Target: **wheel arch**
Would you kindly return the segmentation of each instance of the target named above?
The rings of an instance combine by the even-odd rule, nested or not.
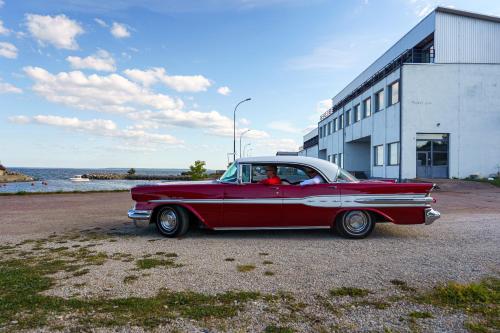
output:
[[[358,210],[365,211],[370,213],[374,219],[375,224],[376,223],[385,222],[394,222],[394,221],[391,217],[379,210],[375,208],[355,207],[351,207],[347,208],[340,209],[336,214],[333,219],[332,226],[334,226],[336,222],[341,217],[346,213],[350,211]]]
[[[150,220],[150,223],[155,223],[157,215],[159,211],[162,207],[170,206],[171,207],[178,207],[185,210],[190,216],[190,217],[194,218],[198,221],[203,224],[208,228],[210,228],[209,227],[205,220],[191,205],[183,203],[175,202],[165,202],[155,207],[152,212]]]

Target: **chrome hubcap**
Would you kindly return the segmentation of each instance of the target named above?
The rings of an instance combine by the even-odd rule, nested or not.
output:
[[[168,232],[175,230],[178,224],[178,219],[176,214],[174,210],[172,209],[164,209],[159,218],[159,221],[162,228],[163,229]]]
[[[347,212],[343,219],[344,225],[347,231],[353,234],[359,234],[364,232],[368,228],[369,224],[369,218],[365,212],[358,211]]]

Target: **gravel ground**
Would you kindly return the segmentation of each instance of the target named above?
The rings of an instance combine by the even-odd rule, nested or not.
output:
[[[372,235],[364,240],[347,240],[325,231],[214,232],[194,229],[183,239],[166,239],[159,236],[152,225],[135,226],[126,219],[126,211],[131,203],[128,193],[78,194],[0,197],[0,244],[15,244],[27,239],[38,239],[54,233],[59,237],[45,243],[46,248],[81,246],[116,257],[98,266],[88,266],[89,272],[80,276],[59,272],[55,276],[57,283],[45,294],[69,298],[91,299],[98,297],[152,297],[163,287],[174,291],[184,290],[213,294],[232,290],[257,291],[267,294],[289,292],[306,305],[291,319],[289,309],[283,305],[272,311],[269,304],[261,300],[250,302],[238,316],[220,323],[202,322],[179,318],[158,331],[176,328],[182,331],[262,331],[268,324],[284,325],[298,331],[378,331],[465,332],[464,322],[471,319],[465,313],[409,302],[403,297],[413,292],[403,292],[389,281],[396,279],[404,281],[412,288],[424,290],[451,280],[465,283],[499,275],[500,261],[500,189],[481,184],[446,182],[434,196],[438,201],[435,206],[444,216],[432,225],[400,226],[388,224],[378,224]],[[337,311],[331,312],[318,300],[328,296],[328,290],[339,287],[356,287],[370,290],[371,294],[361,300],[376,302],[387,301],[391,305],[385,309],[355,303],[360,299],[347,296],[328,300]],[[170,268],[160,267],[137,271],[136,260],[146,257],[164,258],[166,253],[175,253],[174,262],[183,266]],[[414,311],[432,312],[433,318],[411,320],[407,315]],[[255,269],[248,272],[238,272],[237,265],[254,265]],[[70,239],[69,235],[86,235],[90,232],[94,239]],[[18,251],[31,250],[32,243],[16,247]],[[138,276],[136,281],[124,283],[125,276]],[[129,326],[125,331],[144,329]],[[267,270],[275,275],[264,275]]]

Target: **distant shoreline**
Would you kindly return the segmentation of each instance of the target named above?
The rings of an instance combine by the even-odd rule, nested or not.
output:
[[[115,190],[95,190],[83,191],[79,190],[69,191],[55,191],[39,192],[35,192],[21,191],[10,193],[0,193],[0,196],[15,196],[36,195],[41,195],[62,194],[82,194],[103,193],[128,192],[131,190],[126,189],[117,189]]]

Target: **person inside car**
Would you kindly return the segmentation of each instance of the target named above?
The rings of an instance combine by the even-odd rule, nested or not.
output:
[[[277,168],[278,167],[270,165],[272,166],[266,166],[266,171],[267,179],[264,179],[259,182],[260,184],[271,185],[279,185],[281,184],[281,180],[280,177],[277,176]]]
[[[306,172],[309,177],[310,178],[301,182],[300,183],[301,186],[318,184],[323,183],[324,183],[324,179],[319,175],[317,171],[311,168],[307,168]]]

